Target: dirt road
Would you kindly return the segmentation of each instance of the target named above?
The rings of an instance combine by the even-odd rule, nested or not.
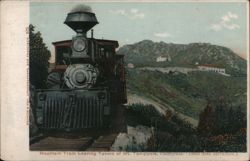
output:
[[[178,112],[172,107],[166,104],[164,105],[159,103],[159,101],[154,101],[158,99],[156,97],[155,100],[134,94],[128,94],[128,104],[140,103],[143,104],[150,104],[154,106],[158,112],[164,115],[167,110],[170,110],[176,114],[177,114],[178,117],[185,120],[190,123],[193,127],[197,127],[198,125],[198,120],[195,119],[191,117]]]

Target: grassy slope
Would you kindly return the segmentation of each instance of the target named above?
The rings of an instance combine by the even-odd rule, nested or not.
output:
[[[154,99],[160,100],[162,104],[167,104],[174,108],[177,111],[192,117],[198,119],[200,111],[205,108],[208,99],[211,100],[218,100],[219,97],[223,96],[227,102],[231,105],[235,107],[241,105],[242,107],[246,107],[246,78],[241,78],[225,77],[217,74],[204,72],[198,72],[187,75],[181,74],[173,75],[175,74],[165,74],[158,72],[147,71],[143,71],[138,69],[129,69],[128,72],[128,88],[131,93],[135,93],[141,95]]]

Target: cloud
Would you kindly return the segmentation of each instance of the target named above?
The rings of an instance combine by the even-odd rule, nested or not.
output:
[[[237,19],[238,17],[238,15],[236,14],[234,14],[230,12],[228,12],[228,16],[231,18]]]
[[[125,42],[129,42],[130,41],[127,37],[127,39],[125,39]]]
[[[125,15],[123,16],[127,15],[125,11],[125,10],[120,9],[118,10],[110,10],[110,13],[118,14],[123,15]]]
[[[159,33],[154,33],[154,36],[157,37],[164,38],[173,36],[167,32],[157,32]]]
[[[215,31],[218,31],[222,29],[222,26],[219,24],[212,24],[210,28]]]
[[[120,9],[116,10],[111,10],[108,12],[115,14],[124,16],[132,20],[138,19],[142,19],[146,16],[145,15],[144,13],[139,11],[138,9],[133,8],[129,10]]]
[[[134,8],[129,11],[132,13],[138,13],[138,9],[134,9]]]
[[[234,23],[234,20],[238,19],[238,15],[231,12],[228,12],[228,13],[222,16],[220,20],[221,21],[215,24],[212,24],[210,27],[210,29],[215,31],[219,31],[223,29],[233,30],[238,29],[241,27],[238,24]]]
[[[240,29],[239,28],[241,27],[237,24],[225,24],[224,27],[230,30]]]

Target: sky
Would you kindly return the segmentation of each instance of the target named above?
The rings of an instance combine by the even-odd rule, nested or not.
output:
[[[101,2],[89,3],[59,2],[55,3],[47,2],[31,2],[30,7],[30,23],[36,27],[36,31],[40,31],[45,42],[49,49],[52,49],[52,42],[71,39],[76,33],[62,22],[64,22],[68,12],[78,4],[84,4],[90,6],[95,14],[99,22],[99,24],[94,27],[94,37],[113,40],[118,40],[120,46],[127,44],[132,44],[147,39],[157,42],[162,41],[168,43],[185,44],[197,42],[208,43],[224,46],[230,48],[243,58],[246,58],[247,48],[246,50],[247,32],[247,12],[246,7],[247,3],[241,2],[226,2],[208,2],[204,3],[194,2],[190,3],[186,2],[149,2],[145,3],[135,2]]]

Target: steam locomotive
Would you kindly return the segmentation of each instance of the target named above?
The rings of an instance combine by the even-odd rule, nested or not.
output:
[[[79,130],[93,128],[103,128],[110,127],[112,119],[116,112],[117,105],[126,103],[127,99],[126,94],[126,89],[125,72],[123,59],[123,55],[116,54],[116,49],[119,45],[117,41],[100,39],[93,38],[93,30],[91,30],[91,37],[87,38],[87,32],[98,23],[96,16],[93,12],[79,11],[69,12],[64,23],[76,32],[76,35],[70,40],[54,42],[52,43],[55,49],[55,65],[51,70],[47,78],[47,89],[37,89],[35,95],[35,111],[34,109],[35,120],[39,129],[46,130]]]

